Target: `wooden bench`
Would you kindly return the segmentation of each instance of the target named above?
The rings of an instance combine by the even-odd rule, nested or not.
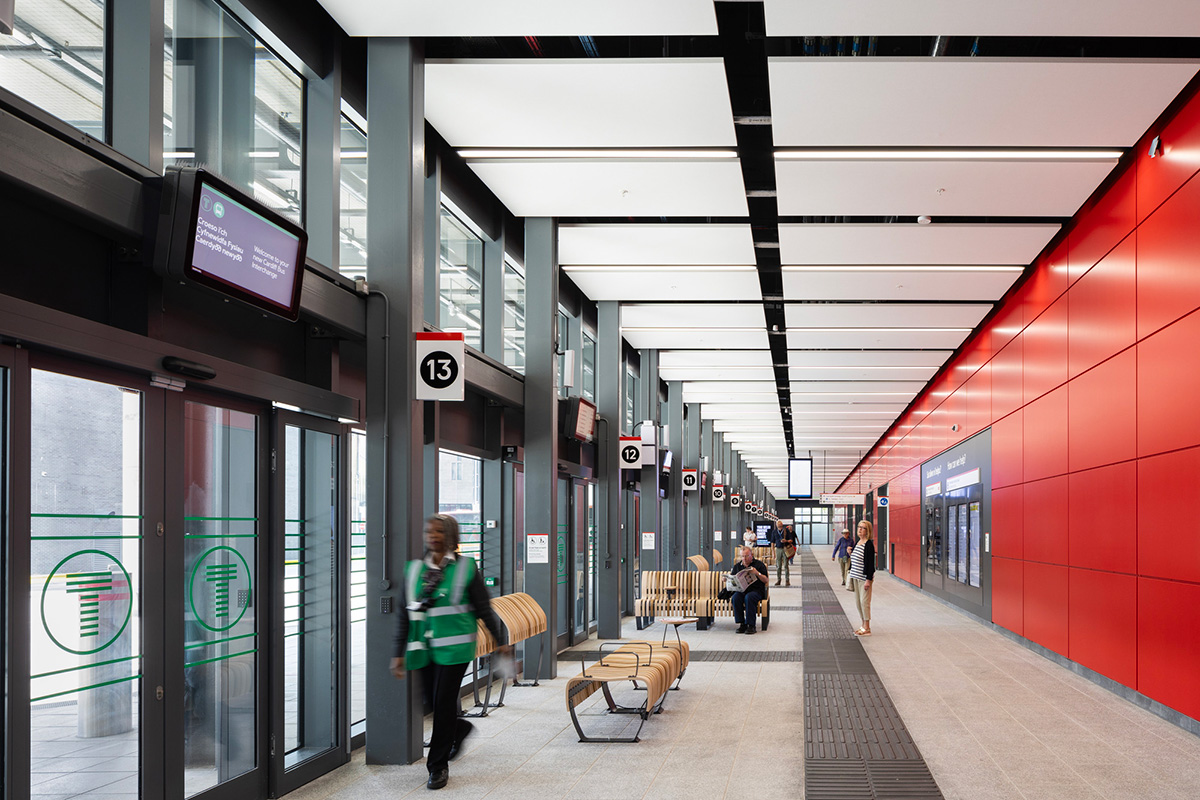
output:
[[[723,555],[719,550],[714,548],[712,552],[712,565],[714,566],[718,565],[723,562]]]
[[[701,555],[691,555],[687,560],[693,564],[697,571],[707,571],[710,569],[709,562]]]
[[[580,742],[637,742],[643,725],[650,715],[661,712],[667,693],[678,684],[686,670],[689,658],[689,649],[686,642],[662,644],[648,641],[635,640],[627,642],[602,643],[600,660],[589,667],[581,661],[581,673],[568,681],[565,692],[567,705]],[[610,713],[640,715],[640,722],[632,737],[590,737],[583,730],[576,711],[577,706],[598,690],[602,691]],[[631,681],[637,688],[646,691],[645,700],[638,706],[624,706],[616,703],[609,688],[611,682]],[[606,647],[615,648],[605,653]]]
[[[547,620],[544,612],[536,601],[527,593],[516,593],[491,599],[492,607],[506,633],[506,644],[515,645],[547,631]],[[466,713],[465,716],[487,716],[489,709],[502,707],[508,682],[502,682],[500,695],[495,705],[490,702],[492,685],[491,655],[498,645],[480,620],[477,624],[476,657],[472,663],[473,689],[475,705],[481,711],[474,713]],[[479,691],[479,669],[484,657],[489,659],[488,679],[482,702]],[[535,679],[532,684],[522,683],[513,675],[513,686],[540,685],[535,673]],[[540,663],[545,640],[539,638],[539,651],[536,663]],[[527,657],[524,666],[529,664]]]
[[[725,585],[726,571],[703,571],[676,572],[668,571],[645,571],[641,573],[642,596],[635,600],[635,620],[638,631],[647,628],[659,617],[693,616],[698,617],[697,630],[708,630],[716,617],[733,617],[732,600],[718,600],[718,595]],[[769,593],[760,604],[759,613],[762,618],[762,629],[766,630],[769,624]],[[674,589],[669,595],[666,590],[668,586]]]

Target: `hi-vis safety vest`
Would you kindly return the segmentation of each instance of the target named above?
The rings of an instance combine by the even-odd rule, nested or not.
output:
[[[476,572],[475,562],[469,557],[460,555],[446,566],[441,580],[434,590],[432,607],[425,611],[412,611],[411,606],[417,601],[424,573],[428,568],[423,560],[409,562],[407,573],[407,597],[410,608],[405,667],[410,670],[420,669],[431,661],[437,664],[457,664],[470,662],[475,656],[477,625],[476,617],[471,611],[468,599],[468,588]]]

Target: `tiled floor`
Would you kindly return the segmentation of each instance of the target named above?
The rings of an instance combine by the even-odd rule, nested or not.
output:
[[[873,604],[872,636],[862,642],[946,798],[1080,799],[1195,798],[1200,786],[1200,739],[1158,718],[880,572]],[[692,662],[679,692],[671,692],[664,712],[645,723],[640,744],[579,744],[565,707],[563,687],[579,665],[560,660],[560,678],[537,687],[509,690],[505,708],[480,721],[461,758],[451,765],[451,781],[440,798],[556,798],[799,797],[803,793],[801,663]],[[361,749],[347,766],[287,796],[288,800],[367,800],[424,795],[425,764],[391,767],[367,766]],[[680,630],[695,650],[780,650],[800,647],[800,611],[776,609],[769,630],[752,638],[734,635],[731,620],[721,620],[713,631]],[[815,551],[852,623],[858,620],[851,593],[840,591],[840,577],[826,547]],[[800,606],[799,587],[772,589],[775,606]],[[598,715],[599,692],[585,704],[594,713],[583,724],[609,725],[626,721]],[[662,625],[638,633],[629,619],[622,633],[631,638],[661,637]]]

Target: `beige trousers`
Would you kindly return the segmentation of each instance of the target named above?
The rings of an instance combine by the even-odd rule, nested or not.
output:
[[[871,587],[866,586],[866,582],[852,578],[850,580],[851,586],[854,592],[857,609],[864,624],[870,622]]]

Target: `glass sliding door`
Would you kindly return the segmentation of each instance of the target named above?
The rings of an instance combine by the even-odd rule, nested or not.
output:
[[[274,603],[272,638],[276,708],[273,725],[273,795],[285,793],[347,760],[345,704],[342,700],[346,686],[342,676],[345,642],[342,568],[349,551],[339,499],[341,448],[340,425],[279,410],[274,435],[275,468],[272,506],[274,553],[271,572]]]
[[[353,430],[349,437],[350,446],[349,457],[350,483],[349,491],[350,543],[349,571],[350,591],[350,713],[351,733],[355,736],[365,732],[366,710],[366,609],[367,575],[366,458],[367,448],[365,431]]]
[[[98,795],[136,800],[140,793],[143,674],[142,586],[143,570],[143,391],[37,369],[29,374],[30,522],[27,629],[29,654],[29,780],[32,796],[63,797]]]
[[[258,417],[254,414],[188,400],[183,410],[183,562],[177,576],[184,590],[183,624],[184,642],[183,746],[184,794],[189,798],[259,768],[259,661],[258,592],[259,558]]]

